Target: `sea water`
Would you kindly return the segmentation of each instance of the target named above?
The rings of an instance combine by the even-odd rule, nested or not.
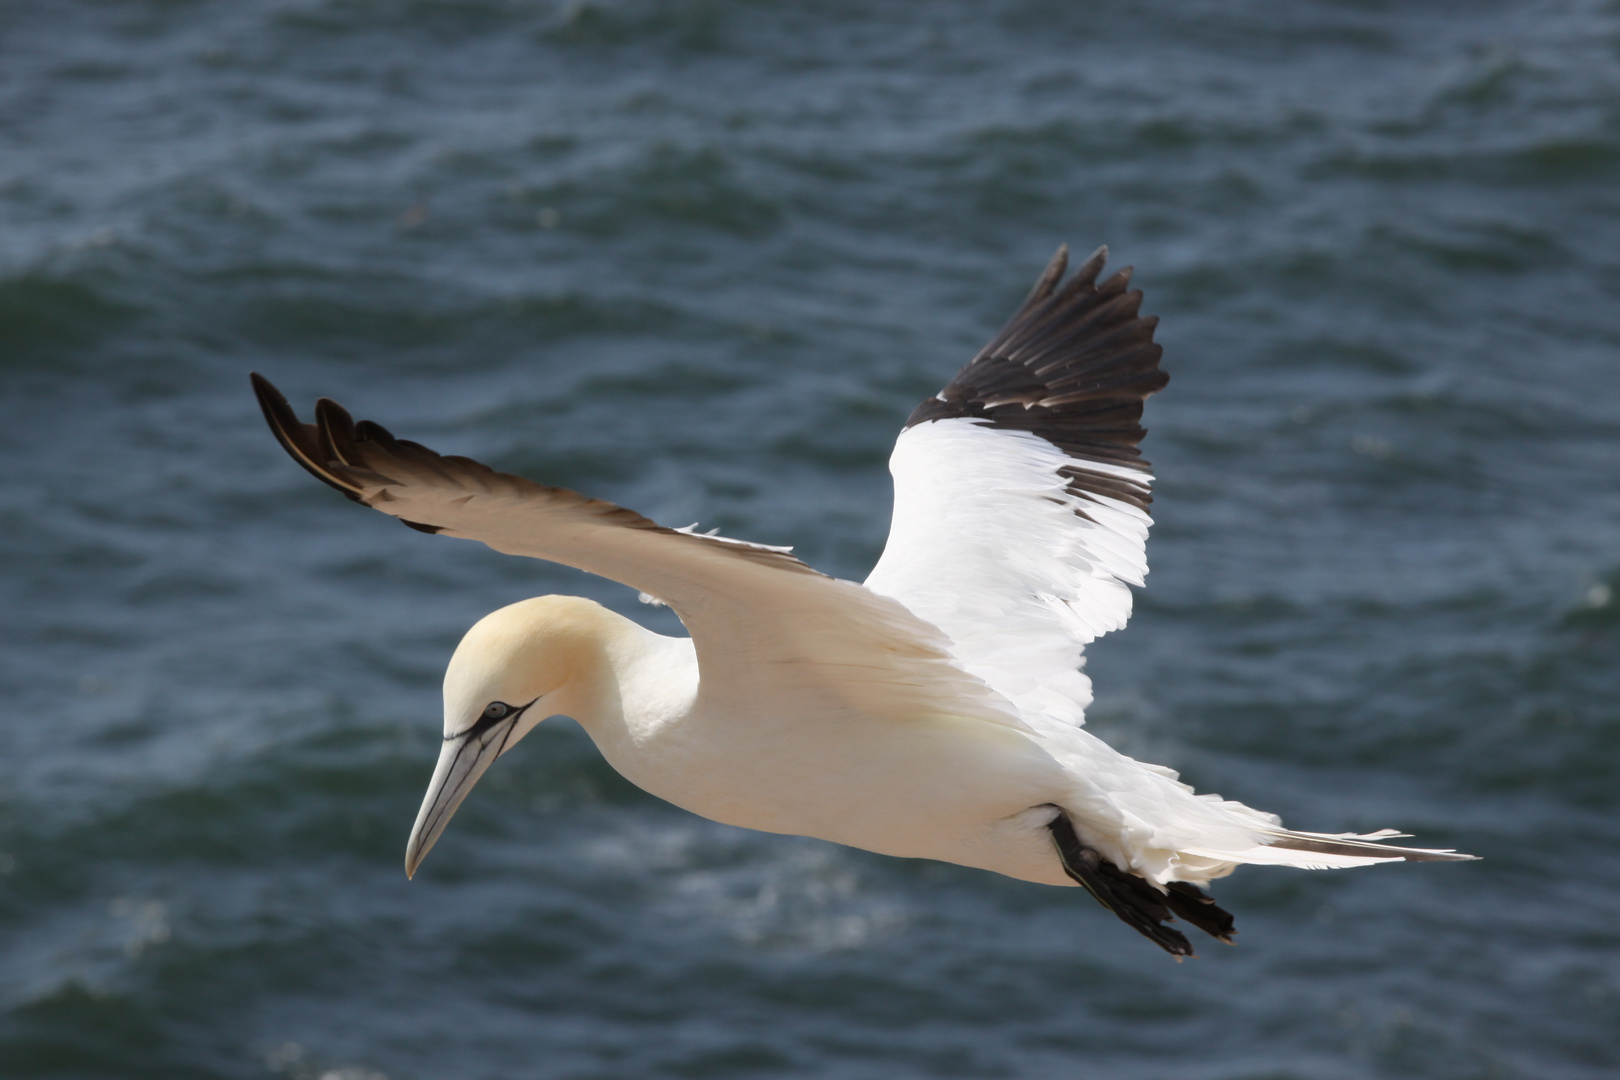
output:
[[[331,1080],[1028,1077],[1103,1080],[1595,1079],[1620,1073],[1620,14],[1614,2],[753,3],[742,0],[312,0],[61,2],[0,7],[0,733],[0,1076]],[[1157,521],[1133,624],[1089,649],[1093,729],[1124,750],[1315,831],[1398,828],[1486,861],[1317,873],[1251,867],[1214,886],[1241,934],[1179,966],[1080,893],[709,824],[642,794],[611,771],[571,721],[546,722],[482,781],[412,883],[401,872],[404,843],[440,743],[440,672],[461,632],[491,608],[544,592],[584,593],[668,633],[679,625],[616,584],[404,529],[316,484],[281,453],[257,414],[246,373],[262,370],[307,414],[320,394],[436,448],[616,501],[665,523],[788,545],[822,571],[859,580],[882,550],[890,493],[884,460],[901,422],[999,327],[1060,241],[1136,266],[1173,381],[1146,409]]]

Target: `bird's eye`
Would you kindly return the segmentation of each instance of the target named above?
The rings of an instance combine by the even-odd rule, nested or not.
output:
[[[492,720],[499,720],[505,718],[511,711],[511,707],[504,702],[496,701],[487,705],[483,712],[484,718]]]

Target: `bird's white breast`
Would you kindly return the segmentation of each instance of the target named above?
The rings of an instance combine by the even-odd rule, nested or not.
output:
[[[1011,727],[968,718],[937,716],[900,720],[861,714],[800,686],[757,697],[740,707],[733,698],[720,705],[696,692],[696,659],[672,648],[620,684],[626,710],[623,732],[591,731],[607,760],[628,779],[654,795],[712,820],[757,830],[814,837],[890,855],[931,858],[979,867],[1026,879],[1067,885],[1044,828],[1052,811],[1030,809],[1066,799],[1073,782],[1035,739]]]

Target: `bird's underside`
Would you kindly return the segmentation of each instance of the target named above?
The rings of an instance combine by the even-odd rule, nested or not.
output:
[[[1138,452],[1143,401],[1166,384],[1152,318],[1142,318],[1128,268],[1099,283],[1105,252],[1100,248],[1065,282],[1066,250],[1061,249],[1013,318],[941,392],[915,409],[895,447],[895,515],[885,554],[864,586],[820,576],[785,550],[662,527],[625,508],[430,451],[321,399],[314,424],[301,423],[278,390],[256,373],[252,381],[267,422],[288,454],[321,482],[418,530],[480,540],[497,550],[563,563],[622,582],[671,605],[692,635],[699,669],[719,671],[724,657],[747,656],[774,678],[793,664],[814,663],[822,685],[837,685],[843,707],[881,723],[915,723],[920,716],[950,716],[1018,731],[1075,774],[1076,800],[1058,805],[1048,825],[1051,859],[1110,911],[1178,959],[1193,952],[1176,919],[1230,943],[1234,919],[1196,886],[1250,861],[1319,868],[1387,861],[1448,861],[1468,855],[1383,846],[1392,830],[1361,836],[1291,832],[1270,816],[1212,796],[1196,796],[1169,771],[1116,754],[1080,727],[1092,691],[1081,669],[1083,645],[1129,618],[1132,586],[1142,584],[1152,476]],[[781,683],[750,684],[748,671],[731,671],[737,701]],[[1106,807],[1110,792],[1124,792],[1117,816]]]

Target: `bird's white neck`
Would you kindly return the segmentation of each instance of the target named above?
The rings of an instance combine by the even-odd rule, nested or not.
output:
[[[651,743],[670,738],[689,714],[698,688],[698,668],[691,639],[660,635],[604,608],[598,608],[592,632],[576,655],[574,676],[556,695],[551,711],[571,717],[581,724],[610,763],[634,782],[639,782],[649,763],[645,751]]]

